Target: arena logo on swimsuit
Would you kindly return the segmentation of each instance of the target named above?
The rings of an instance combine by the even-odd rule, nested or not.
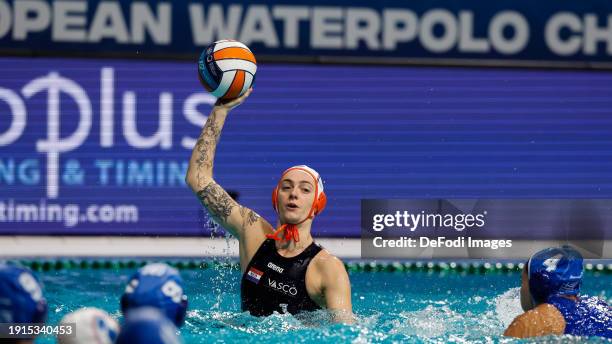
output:
[[[268,286],[277,290],[281,291],[286,294],[293,296],[297,296],[297,289],[293,286],[289,285],[285,283],[279,282],[278,283],[274,280],[269,279],[268,277]]]
[[[268,262],[267,267],[277,272],[282,274],[284,270],[284,268],[282,268],[276,265],[271,262]]]

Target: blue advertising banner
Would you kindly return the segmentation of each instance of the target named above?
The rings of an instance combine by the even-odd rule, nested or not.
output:
[[[214,175],[219,184],[237,193],[240,202],[275,224],[270,195],[280,173],[289,166],[305,163],[322,173],[329,206],[315,221],[313,229],[318,236],[360,236],[360,205],[361,199],[612,198],[612,73],[583,71],[340,66],[260,64],[253,95],[229,115],[218,147]],[[211,229],[201,206],[183,181],[191,151],[215,99],[198,84],[195,63],[45,58],[0,58],[0,234],[104,234],[209,235]]]
[[[536,2],[527,0],[475,1],[461,2],[446,0],[401,2],[386,0],[373,2],[364,0],[306,1],[255,1],[247,3],[228,0],[209,1],[154,1],[100,0],[79,1],[63,0],[0,0],[0,51],[36,54],[47,53],[93,55],[117,55],[143,58],[161,56],[181,56],[192,58],[207,45],[219,39],[237,39],[250,46],[261,59],[347,62],[351,61],[425,63],[499,64],[512,65],[611,67],[612,62],[612,3],[606,0],[566,1],[545,0]]]

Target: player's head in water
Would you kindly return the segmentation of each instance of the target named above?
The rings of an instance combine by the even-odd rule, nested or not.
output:
[[[178,271],[166,264],[160,263],[151,263],[138,270],[131,278],[121,299],[121,310],[125,315],[129,310],[141,307],[154,307],[160,310],[178,327],[182,326],[184,322],[188,305],[187,296],[184,294],[183,281]]]
[[[29,269],[18,266],[0,263],[0,323],[41,323],[45,322],[48,308],[46,300],[43,294],[42,287],[39,281]]]
[[[42,286],[34,274],[28,269],[23,267],[7,264],[0,263],[0,323],[44,323],[46,319],[48,307],[43,294]],[[14,343],[25,344],[34,342],[33,338],[24,339],[12,338],[0,339],[0,343]]]
[[[268,236],[277,240],[290,240],[299,241],[299,234],[298,227],[304,223],[309,230],[314,217],[321,213],[325,207],[326,203],[326,197],[322,180],[318,172],[311,168],[305,165],[298,165],[285,170],[282,174],[272,194],[272,200],[273,206],[278,215],[278,222],[281,227],[273,234]],[[279,237],[281,230],[284,230],[284,237]]]
[[[522,275],[521,292],[521,306],[526,312],[517,316],[504,332],[506,336],[523,338],[550,335],[597,336],[612,338],[612,310],[606,302],[596,297],[591,297],[580,294],[583,272],[583,258],[578,251],[569,246],[563,246],[545,249],[534,254],[525,265]]]
[[[546,303],[548,299],[553,296],[560,296],[573,297],[578,296],[582,282],[583,270],[583,258],[579,252],[569,246],[561,246],[563,247],[548,248],[534,254],[528,261],[523,269],[521,285],[521,305],[523,310],[527,311],[542,303]]]
[[[64,316],[60,322],[61,325],[65,325],[74,324],[75,331],[66,331],[58,335],[57,344],[111,344],[115,342],[119,332],[119,324],[104,310],[92,307],[85,307],[79,309]]]

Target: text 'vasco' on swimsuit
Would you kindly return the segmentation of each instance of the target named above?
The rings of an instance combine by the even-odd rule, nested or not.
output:
[[[267,238],[262,244],[248,265],[242,277],[241,284],[241,292],[242,310],[247,311],[256,316],[267,316],[274,312],[295,314],[304,311],[312,311],[322,308],[309,297],[306,288],[305,278],[308,265],[312,260],[322,249],[318,244],[313,243],[297,256],[289,258],[281,256],[277,251],[275,241]]]

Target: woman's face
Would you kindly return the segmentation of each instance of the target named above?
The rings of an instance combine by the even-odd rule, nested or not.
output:
[[[312,207],[315,195],[315,187],[313,178],[306,172],[298,169],[294,169],[285,174],[279,184],[278,199],[278,210],[281,223],[289,223],[296,224],[306,219]]]

